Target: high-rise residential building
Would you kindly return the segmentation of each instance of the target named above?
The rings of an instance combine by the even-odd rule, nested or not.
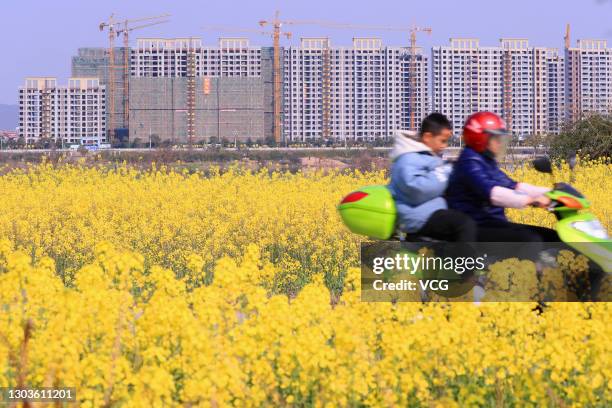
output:
[[[558,134],[562,128],[565,122],[565,87],[564,64],[564,59],[555,48],[548,52],[547,61],[547,76],[546,80],[548,83],[546,87],[547,115],[547,134]]]
[[[487,110],[500,114],[506,121],[509,128],[515,135],[524,136],[557,132],[562,112],[562,105],[559,100],[558,88],[563,87],[559,72],[563,64],[555,48],[531,47],[526,39],[501,39],[499,47],[480,47],[479,39],[469,39],[451,39],[449,46],[441,46],[432,48],[432,90],[433,110],[441,112],[449,116],[453,123],[455,133],[459,135],[466,117],[477,111]]]
[[[490,110],[503,116],[512,132],[519,136],[558,133],[563,123],[589,112],[609,113],[612,105],[612,51],[603,40],[580,40],[574,48],[567,46],[563,56],[554,48],[530,46],[526,39],[516,38],[501,39],[498,46],[481,46],[478,39],[455,38],[446,46],[432,47],[431,91],[429,95],[429,59],[418,49],[413,63],[410,47],[386,47],[379,38],[354,38],[352,46],[332,46],[328,38],[302,38],[299,45],[280,49],[282,88],[281,103],[283,139],[288,141],[335,140],[371,140],[388,137],[397,128],[414,128],[431,109],[449,115],[457,135],[466,117],[475,111]],[[263,138],[271,138],[274,130],[274,51],[272,47],[252,46],[246,38],[220,38],[217,45],[203,45],[200,38],[140,38],[133,49],[115,48],[115,62],[110,64],[106,48],[81,48],[72,60],[72,77],[100,78],[100,85],[106,87],[105,122],[112,137],[117,129],[130,127],[130,136],[143,137],[142,118],[156,109],[157,98],[162,98],[164,109],[174,110],[173,121],[185,116],[188,125],[185,130],[178,121],[173,129],[158,132],[183,141],[183,133],[200,138],[228,136],[221,130],[223,121],[241,121],[230,114],[241,109],[254,109],[249,120],[258,136],[260,119],[252,115],[263,115]],[[262,103],[251,101],[241,108],[236,103],[240,95],[249,98],[262,98]],[[137,85],[127,100],[137,102],[133,107],[125,104],[130,81]],[[234,92],[228,99],[209,94],[214,87],[214,92]],[[205,106],[215,106],[214,111],[223,113],[207,115]],[[109,84],[109,67],[113,67],[114,84]],[[250,125],[230,133],[250,131]],[[236,81],[216,81],[217,78],[234,78]],[[169,92],[176,86],[172,94],[159,94],[160,89]],[[123,68],[127,56],[128,71]],[[131,120],[132,111],[139,119]],[[414,68],[415,78],[409,77]]]
[[[200,38],[179,38],[175,39],[143,38],[137,40],[137,45],[132,54],[131,68],[133,77],[187,77],[189,54],[195,54],[196,76],[213,77],[261,77],[261,47],[250,46],[248,38],[220,38],[217,46],[204,46]]]
[[[70,78],[68,86],[58,86],[56,78],[26,78],[24,86],[19,88],[20,123],[19,128],[19,135],[25,139],[26,143],[33,143],[42,138],[54,139],[59,142],[86,144],[106,142],[105,113],[105,87],[99,83],[99,78]]]
[[[288,47],[284,53],[284,76],[283,131],[285,139],[295,141],[311,141],[316,139],[355,140],[370,140],[389,137],[395,130],[409,128],[410,112],[410,64],[411,54],[408,47],[385,47],[379,38],[354,38],[352,47],[342,47],[332,46],[328,38],[302,38],[299,47]],[[415,70],[416,74],[416,94],[414,110],[415,122],[421,121],[428,110],[427,76],[428,60],[419,49],[416,56]]]
[[[432,110],[446,114],[453,123],[455,134],[459,134],[465,118],[475,111],[484,110],[501,113],[503,107],[502,62],[502,50],[498,47],[481,47],[477,39],[451,39],[449,46],[432,47]]]
[[[577,120],[584,114],[595,113],[612,114],[612,48],[608,48],[607,41],[594,39],[578,39],[576,47],[566,47],[565,52],[565,102],[566,116],[570,122]]]

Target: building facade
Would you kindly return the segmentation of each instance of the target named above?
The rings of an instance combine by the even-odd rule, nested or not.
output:
[[[227,77],[203,78],[199,77],[195,79],[194,122],[193,143],[213,141],[255,141],[264,139],[264,100],[263,83],[260,78],[236,77]],[[188,123],[188,78],[180,77],[165,77],[159,78],[133,77],[130,86],[130,121],[129,136],[132,141],[138,139],[142,142],[147,142],[152,137],[184,144],[189,142]]]
[[[562,59],[555,48],[531,47],[526,39],[501,39],[498,47],[481,47],[478,39],[451,39],[450,46],[432,47],[432,90],[433,110],[447,114],[453,123],[455,134],[459,135],[465,118],[476,111],[488,110],[501,115],[506,120],[508,128],[517,136],[523,137],[535,134],[554,133],[558,132],[563,113],[562,94],[558,91],[563,88],[563,78],[559,73],[563,66]]]
[[[409,47],[389,47],[377,38],[354,38],[352,46],[333,46],[328,38],[302,38],[299,45],[280,49],[282,90],[280,97],[282,134],[285,141],[344,140],[372,140],[389,137],[395,129],[415,129],[423,117],[432,110],[444,113],[453,121],[455,134],[459,135],[465,118],[475,111],[488,110],[501,114],[516,137],[558,133],[563,124],[591,112],[609,114],[612,109],[612,51],[604,40],[578,40],[576,47],[567,46],[563,56],[556,48],[532,47],[525,38],[502,38],[497,46],[481,46],[478,39],[452,38],[449,45],[432,47],[431,64],[420,48],[413,56]],[[262,97],[250,115],[263,115],[263,119],[248,119],[249,123],[263,122],[263,139],[271,139],[274,133],[274,48],[253,46],[244,38],[221,38],[216,45],[203,45],[200,38],[140,38],[133,49],[119,47],[114,49],[114,61],[109,61],[107,48],[80,48],[72,60],[72,77],[77,78],[99,78],[100,92],[104,92],[104,123],[109,141],[119,134],[142,136],[141,122],[147,108],[152,119],[159,98],[164,98],[164,109],[176,109],[172,119],[178,123],[180,115],[187,116],[189,137],[227,137],[227,132],[210,130],[224,121],[239,122],[241,106],[223,108],[222,97],[209,95],[211,85],[215,92],[244,92],[243,98]],[[35,121],[28,122],[28,116],[41,121],[38,131],[40,135],[66,135],[65,127],[52,128],[48,104],[61,94],[52,78],[32,78],[40,92],[40,105],[24,116],[24,127],[31,136],[37,133]],[[176,86],[188,95],[185,105],[173,90],[172,96],[159,94],[158,89]],[[209,117],[197,104],[206,99],[222,113]],[[184,136],[179,125],[174,136],[160,130],[171,139],[182,140]],[[26,86],[19,92],[25,97],[33,91]],[[233,82],[217,82],[216,78],[234,78]],[[203,121],[213,121],[212,128],[200,126]],[[260,138],[258,129],[251,138]]]
[[[189,57],[193,55],[195,62],[195,73],[197,77],[261,77],[261,47],[251,46],[248,39],[242,38],[220,38],[217,46],[204,46],[200,38],[180,38],[174,39],[144,38],[137,40],[137,47],[132,51],[131,64],[131,77],[184,77],[188,75]]]
[[[124,129],[128,127],[128,112],[126,106],[126,88],[129,82],[129,66],[128,67],[127,76],[124,68],[126,53],[128,53],[128,66],[131,52],[129,48],[118,47],[114,49],[114,63],[111,65],[109,61],[108,49],[101,47],[85,47],[77,49],[77,55],[72,57],[71,66],[71,76],[76,77],[99,78],[101,85],[105,86],[107,94],[105,109],[108,137],[112,138],[116,129]],[[112,96],[110,93],[111,88],[110,83],[110,74],[111,68],[113,73],[112,77],[114,86]],[[111,106],[113,112],[111,125]]]
[[[607,41],[603,40],[584,39],[578,40],[576,46],[565,48],[565,100],[566,116],[570,122],[577,120],[583,115],[591,113],[612,114],[612,48],[608,48]]]
[[[291,141],[334,140],[371,140],[389,137],[395,130],[410,128],[411,109],[410,90],[411,85],[410,68],[411,55],[409,48],[384,46],[379,38],[354,38],[352,47],[333,47],[328,38],[303,38],[299,47],[290,47],[285,50],[284,61],[283,133],[286,139]],[[427,76],[428,60],[419,49],[415,59],[415,83],[416,94],[414,110],[414,122],[420,121],[428,110]]]
[[[19,136],[24,138],[27,143],[33,143],[41,139],[53,139],[59,142],[70,144],[86,144],[106,142],[106,113],[105,109],[106,99],[105,87],[101,85],[98,78],[70,78],[67,86],[58,86],[56,78],[44,77],[26,78],[24,86],[19,88]]]
[[[266,132],[266,118],[272,112],[272,81],[266,82],[261,65],[272,66],[266,63],[266,48],[251,46],[246,38],[220,38],[217,46],[204,46],[200,38],[179,38],[173,39],[146,38],[137,40],[137,46],[132,52],[130,98],[130,138],[145,138],[150,129],[143,125],[150,122],[153,128],[151,132],[162,138],[185,143],[189,138],[188,115],[193,115],[193,129],[192,140],[196,142],[204,140],[260,140],[272,132],[271,118]],[[271,106],[266,109],[266,102]]]

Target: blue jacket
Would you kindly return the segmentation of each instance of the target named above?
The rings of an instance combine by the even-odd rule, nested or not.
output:
[[[470,216],[479,224],[498,221],[507,221],[503,207],[493,206],[490,201],[491,190],[496,186],[515,189],[517,182],[509,178],[506,174],[502,172],[494,158],[486,155],[480,154],[467,146],[462,151],[455,165],[449,180],[449,184],[446,194],[449,207],[462,212]]]
[[[430,148],[416,140],[416,136],[413,132],[400,131],[395,136],[395,146],[391,153],[392,164],[389,188],[394,198],[396,205],[400,230],[409,233],[415,233],[421,228],[435,211],[447,208],[446,201],[442,196],[447,186],[448,177],[452,167],[432,152]]]

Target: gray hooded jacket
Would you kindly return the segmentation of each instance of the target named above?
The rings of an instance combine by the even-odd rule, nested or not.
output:
[[[395,200],[398,213],[399,229],[408,233],[414,233],[419,231],[434,212],[441,209],[446,209],[447,205],[443,195],[446,189],[449,175],[452,169],[451,165],[438,156],[427,146],[419,141],[417,133],[408,131],[396,131],[395,136],[395,143],[390,155],[392,160],[391,177],[389,188]]]

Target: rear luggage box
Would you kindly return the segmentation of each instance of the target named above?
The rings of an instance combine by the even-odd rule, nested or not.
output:
[[[383,185],[366,186],[351,193],[344,198],[338,206],[338,210],[343,221],[348,228],[354,233],[367,236],[371,238],[385,240],[390,238],[395,230],[396,216],[397,216],[395,204],[391,193],[387,187]]]

